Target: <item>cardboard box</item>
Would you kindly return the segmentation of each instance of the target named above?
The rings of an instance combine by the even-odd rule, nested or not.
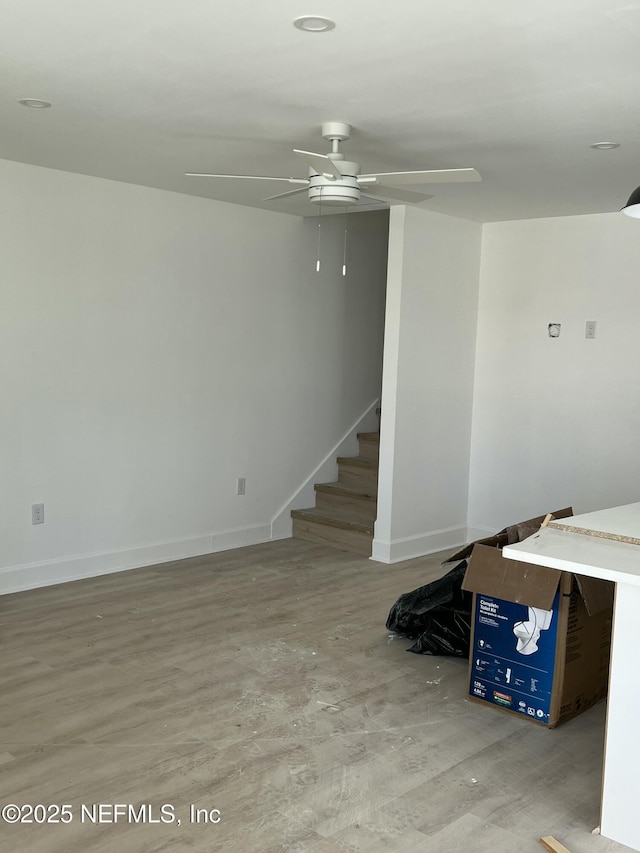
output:
[[[544,520],[542,516],[505,529],[495,536],[471,544],[447,561],[469,560],[462,588],[473,592],[471,641],[469,663],[469,698],[527,718],[551,729],[584,711],[606,696],[607,691],[613,599],[613,583],[502,558],[501,547],[526,538],[537,531]],[[555,519],[572,515],[571,508],[554,512]]]

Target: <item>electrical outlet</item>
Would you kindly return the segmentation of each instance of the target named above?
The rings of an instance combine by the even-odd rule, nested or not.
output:
[[[32,504],[32,525],[43,524],[44,522],[44,503]]]
[[[245,495],[246,483],[246,478],[238,478],[237,483],[237,495]]]
[[[597,321],[587,321],[585,331],[585,339],[596,339],[596,333]]]

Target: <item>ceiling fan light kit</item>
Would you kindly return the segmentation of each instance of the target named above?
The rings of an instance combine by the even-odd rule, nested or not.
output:
[[[263,198],[263,202],[280,199],[306,192],[309,201],[314,205],[348,207],[363,203],[399,201],[403,203],[418,204],[433,196],[415,190],[399,189],[397,185],[419,185],[431,183],[480,181],[481,177],[475,169],[418,170],[376,173],[360,175],[360,165],[356,162],[346,160],[339,149],[339,143],[348,140],[351,134],[351,124],[337,121],[329,121],[321,124],[322,137],[331,143],[331,151],[326,155],[294,148],[294,153],[308,165],[308,179],[301,178],[203,173],[188,172],[184,174],[191,177],[222,178],[236,180],[271,180],[303,185],[299,188]]]
[[[633,218],[640,219],[640,186],[633,191],[624,207],[622,208],[622,212],[626,215]]]
[[[309,179],[308,196],[310,202],[314,204],[332,206],[343,206],[357,204],[360,200],[361,195],[359,186],[355,175],[344,175],[339,179],[333,180],[331,185],[327,186],[325,177],[318,175],[310,175]],[[349,163],[348,166],[358,166],[354,163]]]

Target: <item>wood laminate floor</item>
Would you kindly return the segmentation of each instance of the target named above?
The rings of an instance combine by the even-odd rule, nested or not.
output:
[[[590,833],[598,821],[605,707],[601,705],[553,732],[465,700],[466,661],[407,654],[408,641],[391,637],[384,627],[388,610],[398,595],[442,574],[437,556],[390,566],[299,540],[287,540],[0,598],[0,804],[69,804],[70,824],[0,824],[0,850],[35,853],[142,853],[200,851],[339,853],[496,851],[538,853],[540,836],[554,835],[573,853],[610,853],[627,849]],[[134,814],[114,813],[113,804],[132,805]],[[190,822],[192,804],[202,820]]]

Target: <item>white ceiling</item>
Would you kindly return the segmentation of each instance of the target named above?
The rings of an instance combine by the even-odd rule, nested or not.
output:
[[[3,0],[0,19],[0,157],[13,160],[297,214],[318,213],[301,197],[263,204],[261,198],[292,187],[277,183],[186,178],[184,171],[236,173],[306,177],[305,167],[291,151],[295,147],[326,153],[328,146],[320,136],[320,122],[337,119],[354,125],[352,137],[341,150],[365,172],[476,167],[484,182],[421,188],[435,196],[419,205],[427,209],[481,221],[616,211],[640,182],[640,58],[640,0],[391,0],[234,0]],[[303,33],[292,26],[293,19],[308,13],[335,19],[335,30],[322,34]],[[52,101],[52,109],[34,111],[17,104],[22,97]],[[593,151],[589,145],[603,140],[621,143],[616,151]]]

